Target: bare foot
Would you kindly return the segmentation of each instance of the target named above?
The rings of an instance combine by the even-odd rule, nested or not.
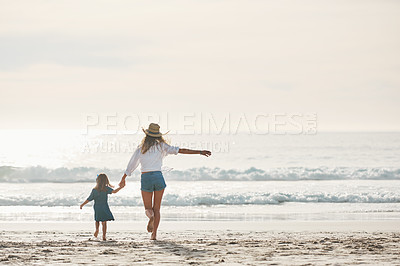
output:
[[[149,232],[152,232],[154,227],[154,211],[151,209],[146,209],[145,212],[146,216],[150,219],[149,220],[147,227],[147,231]]]
[[[154,231],[151,236],[150,240],[156,240],[156,234]]]
[[[154,216],[154,213],[152,209],[146,209],[145,212],[146,215],[149,219]]]
[[[99,230],[96,230],[94,233],[94,237],[97,238],[98,236]]]
[[[106,237],[103,237],[103,241],[106,241]]]
[[[152,232],[154,227],[154,216],[150,218],[147,226],[147,230],[148,232]]]

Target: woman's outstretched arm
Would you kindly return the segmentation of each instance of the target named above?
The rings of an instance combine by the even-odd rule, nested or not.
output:
[[[199,154],[207,157],[211,156],[211,152],[207,150],[196,150],[186,149],[182,149],[180,148],[178,153],[185,154]]]

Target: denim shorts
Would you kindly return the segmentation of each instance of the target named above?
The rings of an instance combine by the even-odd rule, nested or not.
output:
[[[153,172],[142,173],[141,178],[141,190],[144,191],[148,192],[159,191],[163,190],[166,186],[166,184],[163,176],[161,171],[151,171]]]

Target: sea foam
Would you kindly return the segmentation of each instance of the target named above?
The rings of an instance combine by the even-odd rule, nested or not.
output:
[[[204,193],[197,195],[170,193],[166,193],[163,199],[163,205],[168,206],[190,206],[213,205],[272,205],[290,202],[313,203],[319,202],[328,203],[400,203],[400,192],[370,193],[355,192],[351,193],[345,192],[302,192],[269,192],[265,193],[261,192],[229,193]],[[34,197],[31,195],[21,194],[7,197],[0,196],[0,206],[77,206],[87,197],[80,195],[35,195]],[[117,206],[142,206],[143,204],[139,192],[134,196],[122,196],[110,198],[110,205]]]
[[[319,167],[315,168],[303,167],[273,168],[265,170],[253,167],[244,170],[200,167],[183,170],[173,170],[165,172],[166,179],[180,181],[211,181],[215,180],[226,181],[289,181],[312,180],[400,180],[400,168],[364,168],[342,167]],[[17,183],[36,183],[40,182],[57,183],[93,182],[99,173],[105,173],[109,176],[111,180],[118,180],[123,174],[123,169],[115,169],[84,167],[72,168],[66,168],[62,167],[53,169],[40,166],[22,168],[9,166],[2,166],[0,169],[0,182]],[[135,171],[134,176],[139,177],[139,171]]]

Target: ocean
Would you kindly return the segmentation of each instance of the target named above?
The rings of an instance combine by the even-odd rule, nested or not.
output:
[[[172,155],[165,158],[163,170],[167,184],[162,211],[164,220],[175,221],[260,221],[283,220],[375,220],[400,219],[400,133],[329,133],[319,133],[308,135],[252,135],[246,134],[224,135],[166,135],[172,145],[196,149],[210,149],[214,154],[208,158],[197,155]],[[97,174],[106,172],[113,184],[117,185],[135,148],[140,142],[142,135],[116,135],[94,134],[86,135],[77,131],[36,130],[26,131],[0,131],[0,164],[0,178],[3,188],[0,198],[0,222],[93,221],[93,211],[89,206],[79,211],[79,204],[85,200],[94,185]],[[140,173],[137,169],[127,180],[127,186],[117,194],[110,195],[109,204],[117,221],[145,221],[140,192]]]

